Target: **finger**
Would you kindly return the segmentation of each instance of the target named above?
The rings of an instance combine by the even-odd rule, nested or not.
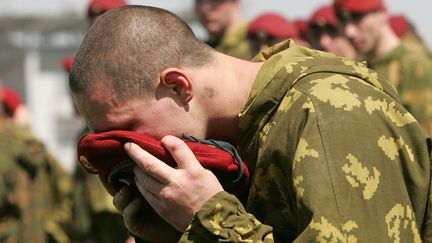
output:
[[[177,163],[178,167],[183,169],[186,168],[202,168],[201,164],[199,162],[196,158],[192,151],[186,144],[184,141],[176,137],[167,135],[161,141],[163,145],[171,154]]]
[[[141,215],[142,213],[142,208],[144,199],[141,197],[136,197],[128,203],[124,208],[122,212],[122,216],[123,216],[126,228],[127,228],[132,232],[140,231],[141,222],[139,221],[143,220],[140,218],[146,215]]]
[[[132,199],[132,197],[133,193],[131,188],[127,186],[123,186],[114,196],[113,199],[113,203],[115,207],[116,207],[118,211],[122,212],[127,205]]]
[[[175,169],[171,167],[164,162],[158,159],[134,143],[129,142],[124,145],[125,150],[128,154],[137,164],[141,168],[150,175],[162,183],[167,184],[171,182],[170,178],[174,178]]]
[[[119,189],[117,188],[112,184],[108,182],[108,178],[104,176],[100,175],[98,175],[98,177],[100,181],[108,193],[112,196],[113,196],[117,193]]]
[[[142,193],[140,194],[144,194],[144,192],[148,192],[153,194],[156,195],[160,195],[161,190],[167,185],[163,184],[157,180],[156,180],[144,171],[139,167],[135,167],[134,169],[135,179],[135,184],[140,192]]]

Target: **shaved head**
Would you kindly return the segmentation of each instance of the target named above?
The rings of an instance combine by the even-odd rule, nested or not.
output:
[[[89,93],[94,88],[102,87],[112,92],[118,99],[122,100],[128,97],[148,96],[153,93],[157,86],[156,78],[159,72],[169,67],[200,67],[212,62],[213,58],[210,48],[196,38],[189,26],[177,16],[168,11],[153,7],[129,5],[111,10],[99,17],[89,30],[80,47],[70,74],[70,87],[73,93]]]

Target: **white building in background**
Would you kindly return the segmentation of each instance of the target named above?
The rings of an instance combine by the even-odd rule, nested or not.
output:
[[[78,136],[84,125],[80,118],[75,114],[68,88],[67,74],[62,65],[62,58],[72,54],[77,50],[87,28],[87,23],[81,17],[70,17],[43,18],[39,17],[17,18],[1,18],[0,24],[0,79],[3,83],[16,89],[22,96],[31,113],[31,128],[36,137],[43,141],[49,151],[69,173],[75,169],[76,143]]]
[[[44,142],[48,149],[59,161],[67,171],[71,172],[75,169],[76,142],[80,132],[84,126],[82,120],[74,113],[73,104],[67,88],[67,82],[65,74],[56,70],[48,71],[41,70],[42,53],[35,51],[31,51],[26,54],[24,61],[25,85],[27,103],[32,115],[32,130],[36,136]]]

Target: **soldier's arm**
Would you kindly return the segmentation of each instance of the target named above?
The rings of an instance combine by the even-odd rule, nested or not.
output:
[[[225,192],[220,192],[207,201],[195,215],[193,220],[181,238],[180,242],[244,242],[248,241],[253,242],[274,242],[273,237],[273,231],[272,227],[261,223],[251,214],[247,213],[241,203],[236,197]]]
[[[407,58],[404,64],[403,71],[404,69],[404,81],[400,87],[400,97],[403,104],[408,110],[414,116],[430,135],[432,135],[432,57],[424,55],[412,57],[412,55]]]

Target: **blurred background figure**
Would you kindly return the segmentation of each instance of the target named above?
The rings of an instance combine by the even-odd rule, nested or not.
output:
[[[278,14],[274,13],[266,13],[259,16],[251,22],[247,31],[247,35],[250,42],[252,52],[256,55],[262,50],[272,46],[289,38],[292,38],[297,44],[297,41],[302,42],[299,38],[299,34],[295,24],[291,22],[282,16]]]
[[[296,27],[298,31],[301,45],[309,48],[311,47],[310,40],[310,36],[309,25],[308,20],[304,19],[296,19],[295,21],[294,19],[294,24]]]
[[[420,36],[412,22],[408,20],[406,16],[401,14],[396,14],[398,15],[391,15],[389,19],[389,22],[391,27],[394,32],[400,39],[404,39],[407,43],[412,42],[415,44],[419,44],[425,46],[427,49],[427,45],[425,45],[423,41],[421,36]]]
[[[396,88],[404,105],[425,128],[432,135],[432,56],[428,50],[421,44],[412,42],[407,43],[405,38],[400,39],[395,33],[391,27],[386,5],[383,0],[335,0],[334,5],[336,13],[343,27],[344,33],[359,53],[363,55],[369,66],[388,79]]]
[[[217,50],[228,55],[248,60],[253,56],[250,51],[249,44],[246,37],[248,25],[243,19],[241,12],[241,0],[195,0],[195,11],[200,22],[207,31],[209,36],[209,37],[206,43]]]
[[[87,19],[89,23],[89,27],[95,21],[97,17],[101,15],[107,11],[117,7],[123,6],[128,4],[123,0],[90,0],[90,3],[87,9]]]
[[[62,63],[63,67],[67,74],[69,74],[72,68],[74,60],[74,57],[71,55],[66,57],[62,60]]]
[[[74,220],[74,240],[78,242],[105,242],[109,243],[130,242],[134,242],[133,238],[129,236],[129,234],[125,227],[122,216],[113,205],[112,200],[112,196],[108,194],[96,175],[85,172],[81,166],[76,166],[73,176],[74,182],[73,198],[74,208],[73,212]],[[120,0],[91,0],[87,9],[87,17],[88,25],[91,26],[97,18],[104,13],[114,8],[127,5],[126,1]],[[74,56],[67,56],[62,61],[63,69],[69,74],[73,66]],[[79,134],[77,134],[76,141],[83,135],[89,132],[85,125]],[[74,110],[78,116],[78,113],[74,105]]]
[[[72,242],[70,237],[71,207],[71,194],[72,186],[70,177],[60,165],[47,151],[44,145],[34,137],[28,126],[17,125],[12,118],[14,113],[19,111],[20,103],[13,91],[2,88],[4,106],[0,107],[0,242],[27,242],[44,243],[48,242],[65,243]]]
[[[336,55],[348,58],[353,60],[357,59],[357,55],[355,50],[345,36],[340,31],[340,27],[332,6],[323,6],[317,9],[312,15],[308,23],[309,29],[311,46],[316,49],[317,49],[332,53]]]
[[[2,102],[5,115],[9,118],[11,118],[14,123],[18,126],[26,127],[30,128],[30,122],[31,118],[29,110],[23,102],[21,97],[19,93],[14,88],[10,87],[4,85],[0,87],[0,98]]]

